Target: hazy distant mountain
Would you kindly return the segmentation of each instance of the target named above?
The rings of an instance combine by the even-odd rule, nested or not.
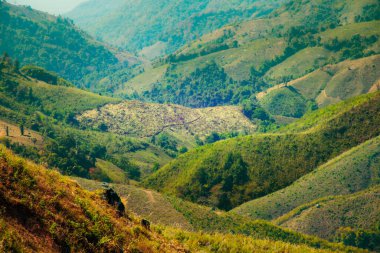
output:
[[[260,0],[236,0],[232,1],[198,0],[193,1],[179,0],[165,0],[161,1],[151,0],[117,0],[113,1],[101,0],[92,0],[82,4],[66,15],[73,19],[78,25],[98,38],[130,51],[139,51],[144,48],[147,48],[142,52],[149,57],[153,57],[159,55],[164,52],[171,52],[175,50],[185,43],[213,30],[221,27],[226,24],[239,20],[247,19],[265,14],[271,11],[280,4],[284,0],[272,0],[268,1]]]

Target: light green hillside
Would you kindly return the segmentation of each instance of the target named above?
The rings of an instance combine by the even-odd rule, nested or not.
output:
[[[254,219],[265,219],[270,220],[279,217],[297,207],[304,204],[320,198],[332,195],[342,195],[360,191],[372,186],[380,183],[380,137],[376,137],[331,160],[317,169],[298,180],[288,187],[266,196],[246,203],[232,210],[232,213],[248,216]]]

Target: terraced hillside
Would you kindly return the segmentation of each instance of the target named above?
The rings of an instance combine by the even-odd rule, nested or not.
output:
[[[276,192],[246,203],[232,210],[231,212],[249,217],[255,219],[261,219],[272,220],[284,215],[297,207],[324,197],[348,194],[364,190],[372,186],[378,185],[380,182],[379,175],[380,171],[380,137],[376,137],[358,146],[329,161],[317,169],[301,178],[289,186]]]
[[[239,107],[217,107],[198,109],[192,109],[181,106],[168,104],[166,105],[146,103],[135,101],[125,101],[119,104],[112,104],[106,105],[100,108],[84,112],[76,118],[82,125],[95,128],[101,125],[110,132],[125,135],[137,137],[151,137],[156,136],[162,133],[168,133],[176,137],[187,146],[194,146],[196,136],[202,139],[213,132],[224,133],[236,132],[239,133],[253,133],[256,128],[249,119],[244,116]]]
[[[330,197],[319,199],[299,207],[284,216],[279,218],[276,222],[282,226],[304,233],[318,236],[327,239],[336,239],[339,229],[350,227],[357,231],[378,231],[378,225],[380,221],[379,206],[380,208],[380,187],[377,186],[361,192],[349,195]],[[378,240],[371,242],[367,242],[372,250],[379,249]]]
[[[223,141],[191,151],[171,162],[150,177],[145,182],[146,186],[196,202],[218,207],[224,209],[229,209],[249,200],[264,196],[289,185],[304,175],[312,171],[322,164],[365,141],[380,135],[379,129],[375,126],[379,124],[379,106],[380,92],[373,94],[356,98],[308,115],[299,122],[294,123],[294,132],[290,127],[273,134],[260,134]]]
[[[309,111],[328,104],[335,103],[343,99],[368,92],[367,86],[375,84],[372,79],[379,79],[376,69],[370,70],[371,76],[367,81],[361,74],[363,69],[368,72],[367,63],[374,60],[365,57],[379,54],[379,22],[375,12],[380,8],[378,2],[373,0],[359,1],[309,1],[295,0],[285,4],[269,16],[240,23],[231,24],[204,36],[174,53],[155,65],[154,69],[146,69],[144,73],[130,80],[114,92],[120,96],[148,101],[166,102],[195,107],[203,107],[219,105],[243,103],[248,100],[255,100],[258,93],[281,83],[286,83],[299,78],[307,78],[312,71],[317,83],[325,84],[324,79],[332,80],[326,94],[317,89],[318,99],[294,92],[277,95],[293,101],[289,106],[302,108],[290,113],[279,112],[268,106],[274,115],[299,117]],[[360,59],[352,70],[343,71],[344,65],[348,63],[337,64],[348,60]],[[341,68],[342,73],[326,70],[332,66]],[[349,78],[355,75],[359,76],[354,80],[349,82]],[[345,88],[343,84],[348,81],[349,88]]]
[[[286,83],[282,83],[257,94],[256,97],[265,109],[274,115],[291,116],[298,116],[304,114],[309,108],[312,103],[319,107],[323,107],[349,98],[358,95],[376,91],[380,89],[380,79],[379,72],[380,56],[376,55],[356,60],[350,60],[344,61],[338,64],[331,65],[327,65],[302,77]]]

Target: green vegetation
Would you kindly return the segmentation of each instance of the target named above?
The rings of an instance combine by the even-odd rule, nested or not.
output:
[[[212,210],[211,208],[202,206],[176,198],[172,196],[169,197],[150,190],[145,190],[132,185],[128,185],[112,184],[111,187],[117,191],[121,196],[127,199],[127,205],[130,210],[138,215],[149,219],[153,222],[162,225],[179,228],[188,231],[202,231],[202,234],[207,233],[212,233],[215,237],[217,232],[228,238],[228,234],[240,234],[248,236],[252,239],[257,240],[266,240],[287,242],[295,245],[300,244],[306,245],[313,248],[318,248],[343,251],[348,250],[341,245],[328,242],[312,236],[307,236],[284,229],[267,222],[261,221],[254,221],[248,218]],[[83,188],[93,191],[102,189],[101,183],[83,179],[75,178]],[[193,232],[193,236],[198,235]],[[188,232],[181,231],[183,234]]]
[[[300,94],[293,88],[290,86],[285,88],[279,89],[271,92],[266,96],[260,102],[264,109],[273,115],[280,115],[290,117],[299,118],[303,116],[307,111],[315,110],[317,107],[312,101],[308,101]]]
[[[55,73],[47,71],[45,69],[35,66],[29,65],[21,68],[20,71],[24,74],[28,76],[47,83],[49,84],[56,85],[65,86],[70,87],[74,85],[66,81],[65,79],[61,78]]]
[[[277,220],[276,223],[299,232],[318,236],[322,238],[333,240],[342,236],[342,228],[347,227],[351,227],[360,230],[372,231],[376,236],[380,219],[378,209],[380,202],[379,196],[380,188],[377,184],[377,186],[355,194],[322,198],[298,207]],[[362,242],[358,241],[356,245],[365,248],[375,247],[375,241]],[[350,239],[343,235],[346,245],[354,245]],[[358,240],[365,238],[363,234],[363,238],[357,237]],[[368,235],[367,239],[370,239]],[[376,237],[370,240],[376,239]]]
[[[15,148],[18,152],[36,161],[46,163],[50,166],[58,168],[62,173],[72,175],[99,178],[98,171],[89,170],[95,167],[96,158],[113,162],[121,168],[132,178],[139,178],[140,172],[135,163],[142,168],[151,168],[157,161],[161,164],[167,162],[169,158],[163,151],[145,141],[121,135],[98,131],[79,129],[75,115],[86,110],[100,107],[106,104],[119,102],[119,100],[83,91],[75,88],[48,84],[41,81],[37,81],[15,71],[14,63],[9,57],[3,56],[0,62],[0,98],[0,117],[5,120],[38,132],[44,137],[44,142],[37,147],[24,148],[14,143],[10,143],[6,146]],[[27,137],[20,137],[15,139],[16,143],[26,144]],[[147,156],[140,159],[139,151],[153,154],[151,158]]]
[[[96,252],[102,251],[107,252],[116,251],[123,249],[132,251],[167,252],[180,251],[183,247],[174,241],[166,239],[154,231],[148,231],[141,226],[139,220],[129,215],[120,218],[115,208],[111,206],[97,194],[90,193],[83,190],[75,183],[54,171],[49,171],[45,168],[19,158],[14,155],[2,146],[0,146],[0,181],[0,202],[1,206],[0,217],[0,252],[55,252],[59,251]]]
[[[223,141],[190,151],[174,160],[151,176],[145,181],[145,185],[166,193],[171,193],[188,200],[225,209],[229,209],[249,200],[263,196],[289,185],[299,178],[331,159],[369,139],[376,137],[380,133],[378,128],[374,127],[379,120],[379,105],[380,93],[377,93],[357,98],[348,102],[339,104],[311,114],[293,125],[295,130],[290,127],[273,134],[260,134]]]
[[[0,27],[3,37],[8,39],[0,41],[0,51],[9,53],[12,57],[19,60],[21,65],[34,64],[55,72],[78,86],[89,87],[93,87],[94,83],[107,75],[129,65],[127,60],[120,61],[121,57],[116,57],[116,53],[112,52],[106,47],[75,27],[72,21],[66,18],[52,16],[45,13],[34,10],[29,7],[15,6],[2,1],[0,4],[0,13],[2,20]]]
[[[356,17],[365,16],[369,9],[376,9],[379,5],[376,1],[368,0],[359,3],[354,1],[344,2],[336,0],[328,2],[320,1],[315,3],[311,1],[290,1],[269,15],[263,18],[229,25],[205,35],[156,63],[153,69],[147,69],[143,74],[120,86],[116,93],[125,98],[129,98],[163,103],[168,102],[194,107],[203,107],[219,105],[240,104],[255,101],[258,93],[278,84],[288,84],[295,79],[300,78],[299,82],[303,81],[301,88],[291,91],[284,89],[279,92],[283,102],[277,102],[278,94],[274,94],[266,99],[266,111],[280,121],[284,122],[277,116],[300,117],[307,112],[342,100],[351,97],[369,92],[368,85],[375,85],[370,80],[379,78],[375,66],[367,80],[361,71],[367,67],[368,57],[379,53],[379,22],[376,15],[372,14],[364,20]],[[359,69],[347,67],[345,75],[330,69],[331,64],[336,64],[349,59],[365,59]],[[314,76],[310,87],[304,87],[308,84],[305,80],[312,71]],[[307,89],[309,94],[302,93],[301,89]],[[343,66],[349,63],[338,66],[343,71]],[[326,86],[325,80],[332,82]]]
[[[342,195],[360,191],[380,183],[380,155],[380,137],[376,137],[352,149],[329,161],[312,172],[306,175],[287,187],[269,195],[254,200],[246,203],[232,210],[233,213],[248,216],[253,219],[264,219],[271,220],[279,217],[299,206],[320,198],[335,195]]]
[[[227,1],[198,0],[189,2],[187,1],[166,1],[165,4],[157,2],[136,2],[131,0],[125,1],[118,0],[109,5],[107,1],[92,1],[84,3],[72,11],[67,15],[74,20],[77,24],[98,38],[128,50],[134,52],[149,48],[149,50],[142,51],[148,59],[160,53],[164,47],[164,52],[173,52],[184,44],[193,40],[206,33],[214,30],[234,21],[248,19],[252,16],[261,16],[271,11],[279,5],[278,1],[261,1],[249,0]],[[124,14],[128,12],[128,19]]]

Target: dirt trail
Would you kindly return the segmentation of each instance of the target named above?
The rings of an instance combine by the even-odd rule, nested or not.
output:
[[[148,198],[149,202],[154,203],[157,201],[155,199],[152,192],[148,190],[143,190],[146,194]]]

